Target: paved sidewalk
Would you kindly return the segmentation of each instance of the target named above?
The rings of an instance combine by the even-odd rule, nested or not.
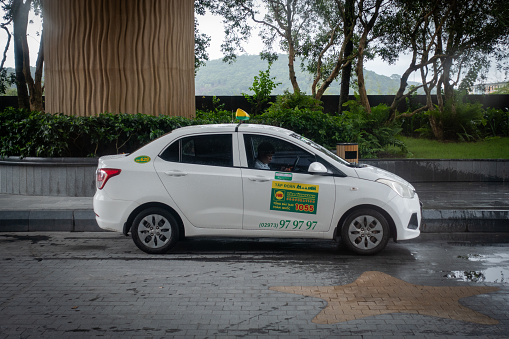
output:
[[[491,233],[506,234],[509,238],[509,183],[497,182],[436,182],[432,183],[414,183],[416,190],[423,204],[423,233]],[[0,232],[13,231],[100,231],[95,221],[92,204],[92,197],[61,197],[8,195],[0,194]]]

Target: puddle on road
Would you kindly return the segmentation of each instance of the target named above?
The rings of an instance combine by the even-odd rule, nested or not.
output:
[[[469,261],[486,263],[486,268],[481,270],[459,271],[452,271],[445,276],[450,279],[455,279],[467,282],[484,283],[496,283],[509,284],[509,253],[499,253],[491,255],[469,254],[464,256],[457,256],[461,259],[465,259]]]

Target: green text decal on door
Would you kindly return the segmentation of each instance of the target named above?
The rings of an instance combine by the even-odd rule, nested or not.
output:
[[[274,181],[272,187],[270,209],[291,212],[312,214],[316,214],[319,186],[306,184],[287,182]]]

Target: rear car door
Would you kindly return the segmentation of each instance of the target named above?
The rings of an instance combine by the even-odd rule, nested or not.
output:
[[[236,133],[210,133],[205,134],[185,136],[171,143],[157,158],[154,165],[159,176],[169,194],[183,214],[195,227],[225,229],[242,229],[243,200],[242,191],[241,171],[238,167],[238,157],[237,137]],[[233,159],[236,154],[237,159]]]

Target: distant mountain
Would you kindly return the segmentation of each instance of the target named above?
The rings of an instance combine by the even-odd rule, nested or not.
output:
[[[205,66],[200,67],[195,78],[195,92],[197,96],[236,96],[242,93],[253,94],[249,89],[252,85],[254,76],[267,69],[268,65],[266,61],[260,59],[259,55],[244,55],[238,57],[235,63],[230,64],[222,62],[220,59],[208,61]],[[390,77],[378,74],[372,71],[365,70],[365,79],[368,95],[394,95],[399,87],[400,79],[398,75],[394,75]],[[275,95],[283,94],[285,90],[293,92],[288,73],[288,60],[286,55],[280,55],[277,61],[273,63],[270,73],[270,77],[276,77],[275,81],[282,83],[271,93]],[[300,64],[300,60],[296,60],[296,74],[301,90],[307,94],[311,94],[311,87],[313,79],[312,75],[301,70]],[[328,95],[339,95],[340,83],[336,80],[331,85],[324,94]],[[14,72],[14,68],[7,68],[8,73]],[[418,83],[409,81],[409,85],[419,85]],[[32,77],[35,72],[35,67],[31,67]],[[354,94],[354,89],[350,88],[350,94]],[[10,87],[15,90],[15,84]]]
[[[242,93],[253,94],[249,89],[252,85],[254,76],[259,74],[259,71],[267,69],[268,63],[260,58],[258,55],[244,55],[238,57],[235,63],[229,64],[223,62],[219,59],[209,61],[197,71],[195,82],[195,90],[197,96],[224,95],[230,95],[234,96]],[[384,76],[365,69],[365,81],[368,94],[373,95],[391,95],[396,93],[399,87],[400,81],[399,76],[395,75],[390,77]],[[272,65],[270,73],[271,77],[276,77],[275,81],[282,83],[273,92],[274,95],[281,94],[286,90],[292,91],[292,87],[288,75],[288,60],[286,55],[280,55],[277,61]],[[300,60],[296,60],[296,76],[301,90],[310,95],[313,78],[311,74],[302,71],[300,67]],[[331,95],[338,95],[340,87],[339,81],[334,81],[324,94]],[[350,88],[350,94],[354,94],[354,89]],[[409,85],[417,85],[417,83],[409,82]]]

